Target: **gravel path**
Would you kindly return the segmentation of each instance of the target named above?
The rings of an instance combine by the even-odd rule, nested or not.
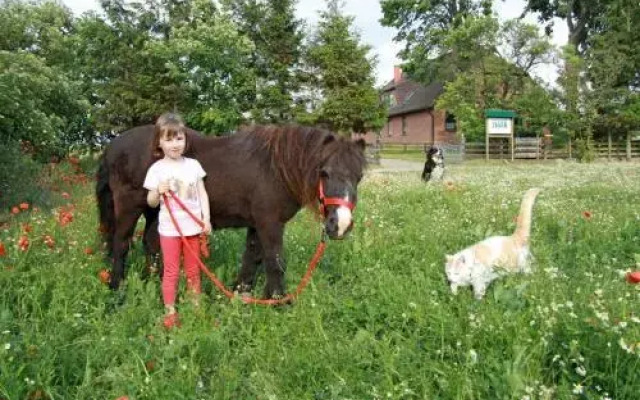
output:
[[[395,159],[380,159],[380,165],[372,165],[370,171],[375,173],[386,172],[422,172],[424,166],[424,162],[403,160]]]

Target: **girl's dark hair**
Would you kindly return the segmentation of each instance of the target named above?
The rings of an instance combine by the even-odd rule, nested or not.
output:
[[[161,115],[157,120],[155,125],[154,136],[152,143],[152,154],[154,159],[159,159],[164,157],[164,154],[159,145],[160,139],[164,137],[170,139],[180,133],[184,134],[185,138],[185,153],[187,153],[190,148],[190,142],[187,134],[187,130],[184,121],[180,115],[172,112],[168,112]]]

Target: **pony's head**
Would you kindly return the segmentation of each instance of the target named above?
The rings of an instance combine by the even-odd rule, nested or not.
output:
[[[353,225],[353,211],[358,201],[357,187],[362,177],[366,163],[364,154],[365,144],[364,140],[353,141],[331,135],[324,138],[323,144],[325,156],[318,170],[318,199],[320,203],[320,211],[324,219],[325,232],[332,239],[342,239],[349,233]]]

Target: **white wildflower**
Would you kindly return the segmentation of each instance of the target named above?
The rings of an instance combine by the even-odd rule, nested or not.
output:
[[[584,390],[584,387],[580,384],[575,384],[572,391],[573,394],[582,394]]]
[[[581,366],[579,366],[575,368],[575,372],[579,375],[583,377],[585,377],[587,372],[585,368]]]
[[[476,364],[478,359],[478,355],[476,351],[474,349],[470,349],[472,350],[469,350],[469,358],[472,364]]]
[[[633,348],[632,347],[627,345],[624,339],[624,338],[621,337],[618,342],[619,346],[626,352],[630,354],[634,353],[633,352]]]

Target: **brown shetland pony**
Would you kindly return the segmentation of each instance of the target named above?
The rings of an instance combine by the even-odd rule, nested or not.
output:
[[[328,236],[333,239],[342,239],[351,228],[351,209],[339,204],[341,200],[355,205],[357,198],[357,187],[366,166],[363,141],[354,142],[337,136],[327,130],[293,126],[252,126],[228,137],[218,138],[204,137],[194,131],[188,131],[189,150],[185,155],[197,159],[206,171],[205,184],[211,203],[211,221],[214,229],[247,227],[246,245],[242,261],[242,268],[235,282],[235,289],[243,293],[253,289],[258,264],[265,262],[266,278],[265,298],[276,298],[285,294],[284,275],[285,267],[282,256],[283,234],[286,223],[304,206],[318,207],[320,182],[326,197],[343,199],[324,208],[324,225]],[[125,263],[130,241],[137,221],[144,214],[146,222],[143,240],[145,251],[148,255],[158,254],[159,240],[157,230],[158,210],[146,206],[146,191],[142,186],[147,170],[152,163],[151,144],[154,128],[151,124],[124,132],[110,143],[103,155],[98,169],[96,191],[101,227],[113,265],[110,287],[116,289],[125,275]]]

